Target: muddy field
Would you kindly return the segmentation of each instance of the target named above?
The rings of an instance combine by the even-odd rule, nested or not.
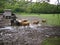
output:
[[[20,27],[16,26],[5,26],[4,28],[0,28],[0,45],[41,45],[41,42],[47,38],[50,37],[59,37],[60,35],[60,27],[56,27],[48,26],[36,26],[36,28],[33,24],[33,26],[28,27],[24,27],[18,26]],[[34,19],[41,20],[39,17],[29,17],[31,16],[24,17],[19,15],[18,17],[17,15],[18,19],[28,19],[31,23]]]
[[[5,29],[3,28],[4,29],[0,28],[0,45],[41,45],[41,43],[45,38],[52,37],[59,37],[60,35],[60,29],[56,28],[52,27],[54,28],[50,27],[38,27],[34,28],[26,27],[28,28],[22,27],[24,28],[18,27],[6,27]]]

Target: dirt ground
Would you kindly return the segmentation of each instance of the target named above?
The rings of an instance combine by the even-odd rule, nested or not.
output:
[[[59,27],[47,26],[40,26],[32,27],[28,27],[14,26],[8,26],[4,28],[0,28],[0,45],[41,45],[41,42],[47,38],[52,37],[60,37],[60,27],[58,26]],[[27,19],[31,22],[36,19],[40,21],[42,20],[38,17],[29,17],[31,16],[24,17],[19,15],[18,17],[17,15],[18,19]]]
[[[19,26],[15,27],[11,27],[9,26],[8,28],[2,29],[0,27],[0,44],[3,45],[41,45],[42,41],[46,39],[46,38],[53,37],[60,37],[60,28],[56,27],[58,28],[52,27],[37,27],[33,28],[29,27],[17,27]]]

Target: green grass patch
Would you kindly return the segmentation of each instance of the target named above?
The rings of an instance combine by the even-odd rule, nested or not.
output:
[[[42,45],[60,45],[60,37],[58,38],[48,38],[42,42]]]
[[[25,17],[31,16],[35,16],[40,18],[41,19],[46,19],[47,20],[47,24],[50,25],[56,26],[60,26],[60,14],[40,14],[28,13],[18,13],[18,15],[27,16]],[[59,16],[58,17],[58,15],[59,15]]]

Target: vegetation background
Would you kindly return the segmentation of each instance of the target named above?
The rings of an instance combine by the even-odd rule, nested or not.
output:
[[[18,1],[19,0],[0,0],[0,12],[3,12],[4,9],[12,9],[13,12],[20,12],[33,13],[50,13],[51,14],[56,13],[60,13],[60,5],[57,6],[57,5],[50,4],[46,2],[41,3],[39,2],[34,2],[22,0]]]

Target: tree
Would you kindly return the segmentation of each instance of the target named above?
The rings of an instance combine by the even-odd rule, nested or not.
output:
[[[4,7],[5,9],[5,4],[6,0],[0,0],[0,12],[3,12]]]

